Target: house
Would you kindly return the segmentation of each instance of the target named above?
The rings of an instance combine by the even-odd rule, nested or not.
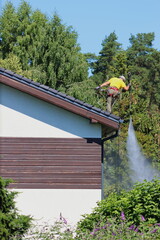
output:
[[[0,169],[0,176],[13,179],[14,183],[10,184],[10,188],[20,192],[16,200],[18,209],[24,214],[31,215],[37,220],[41,220],[48,221],[57,219],[61,213],[71,223],[76,223],[80,218],[82,214],[88,213],[96,206],[96,202],[101,200],[102,194],[103,142],[108,139],[116,136],[121,122],[120,118],[84,102],[33,81],[24,77],[2,68],[0,68]]]

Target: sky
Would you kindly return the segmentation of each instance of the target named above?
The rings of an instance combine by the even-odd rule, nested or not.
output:
[[[127,49],[130,45],[129,40],[131,34],[136,36],[139,33],[146,33],[155,32],[155,39],[153,43],[153,47],[158,50],[160,50],[160,0],[26,0],[31,6],[33,10],[39,9],[43,13],[47,15],[48,17],[52,17],[55,12],[58,14],[64,25],[68,26],[72,26],[75,31],[77,32],[78,36],[77,42],[78,42],[81,48],[81,53],[86,53],[90,52],[98,55],[102,48],[102,41],[107,37],[114,31],[118,38],[118,42],[122,44],[123,49]],[[17,8],[21,2],[21,0],[10,0],[14,5]],[[8,0],[0,0],[0,8],[2,9]]]

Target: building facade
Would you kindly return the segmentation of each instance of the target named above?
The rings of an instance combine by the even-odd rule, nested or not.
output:
[[[14,190],[20,192],[16,200],[18,209],[24,214],[33,216],[36,221],[54,221],[58,219],[61,213],[67,219],[69,223],[74,224],[80,220],[82,214],[89,213],[95,207],[97,202],[101,200],[102,194],[102,176],[103,154],[103,138],[114,135],[118,131],[121,119],[117,117],[83,102],[73,98],[41,84],[25,78],[7,70],[1,68],[0,71],[0,170],[0,176],[7,178],[11,178],[15,181],[8,186]],[[105,131],[105,136],[102,135]]]

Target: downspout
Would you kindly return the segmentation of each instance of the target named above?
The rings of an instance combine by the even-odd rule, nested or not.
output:
[[[104,157],[104,142],[108,140],[112,139],[118,136],[119,132],[117,129],[116,133],[108,137],[103,138],[101,142],[102,146],[102,153],[101,157],[102,161],[101,160],[102,168],[101,166],[102,175],[101,173],[102,177],[102,185],[101,198],[103,201],[104,197],[104,189],[103,191],[104,187],[104,159],[103,161]]]
[[[103,138],[102,140],[102,144],[106,141],[116,137],[118,136],[119,131],[117,129],[116,133],[108,137]]]

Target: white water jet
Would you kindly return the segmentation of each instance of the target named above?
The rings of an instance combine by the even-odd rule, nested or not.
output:
[[[150,181],[155,177],[160,176],[160,173],[152,167],[148,160],[145,157],[142,152],[137,140],[132,122],[132,119],[130,118],[129,128],[128,129],[127,148],[127,152],[129,161],[129,165],[131,170],[131,178],[133,182],[141,181],[139,182],[141,182],[145,180]]]

